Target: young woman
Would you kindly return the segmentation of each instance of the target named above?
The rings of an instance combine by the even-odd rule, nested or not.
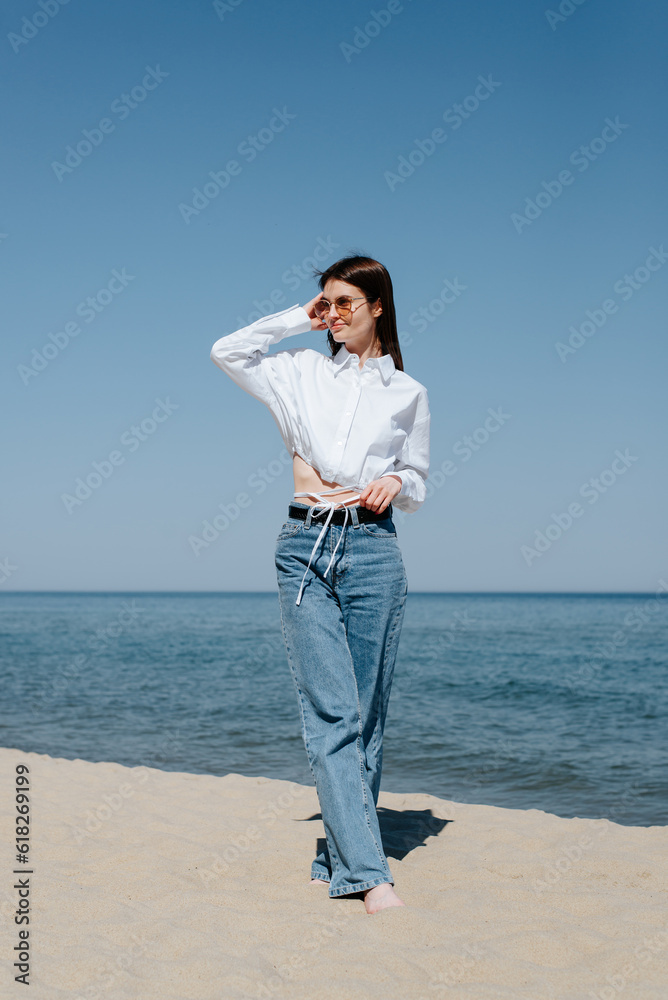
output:
[[[288,662],[297,693],[305,749],[315,781],[327,842],[312,863],[311,882],[329,884],[329,897],[361,893],[368,913],[401,904],[383,848],[376,809],[382,768],[382,741],[407,591],[407,578],[392,516],[392,504],[404,512],[415,512],[425,500],[429,460],[430,413],[426,388],[404,372],[397,332],[391,279],[383,265],[369,257],[351,255],[318,272],[321,292],[304,306],[295,305],[267,316],[215,342],[210,358],[243,389],[269,407],[293,461],[295,497],[277,537],[275,553],[282,627]],[[306,346],[268,353],[269,347],[290,336],[328,328],[329,356]]]

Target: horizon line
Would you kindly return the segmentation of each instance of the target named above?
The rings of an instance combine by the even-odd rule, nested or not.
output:
[[[20,590],[8,590],[0,589],[0,594],[47,595],[111,595],[115,594],[122,595],[142,594],[151,595],[264,595],[278,595],[278,590],[158,590],[151,589],[135,590],[44,590],[40,589]],[[597,590],[585,591],[509,591],[498,590],[494,591],[450,590],[409,590],[407,595],[468,596],[637,596],[656,597],[662,593],[668,593],[668,588],[663,591],[660,587],[659,591],[601,591]]]

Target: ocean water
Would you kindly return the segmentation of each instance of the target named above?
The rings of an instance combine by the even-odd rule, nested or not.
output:
[[[455,801],[544,810],[565,817],[605,817],[624,825],[645,826],[668,824],[667,716],[668,595],[537,595],[409,593],[385,732],[382,790],[397,792],[426,792]],[[313,784],[303,744],[296,696],[285,656],[277,594],[134,594],[0,593],[0,745],[62,757],[219,775],[236,772]]]

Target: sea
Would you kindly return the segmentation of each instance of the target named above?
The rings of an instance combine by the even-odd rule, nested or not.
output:
[[[668,586],[649,594],[486,594],[408,592],[385,733],[381,790],[402,793],[423,792],[458,802],[542,810],[564,817],[607,818],[622,825],[647,826],[668,824]],[[212,775],[236,773],[314,784],[304,748],[297,699],[286,659],[277,593],[1,593],[0,598],[0,745],[57,757]]]

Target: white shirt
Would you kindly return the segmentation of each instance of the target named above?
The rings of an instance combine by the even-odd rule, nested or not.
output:
[[[396,369],[390,354],[367,359],[360,371],[359,358],[342,344],[334,357],[308,347],[294,347],[269,354],[267,349],[285,338],[312,330],[311,320],[304,308],[297,304],[258,320],[216,341],[211,351],[211,360],[241,388],[264,403],[272,413],[289,453],[297,453],[326,480],[360,492],[372,481],[390,473],[401,478],[402,490],[391,501],[400,511],[413,512],[424,503],[429,466],[430,413],[426,388],[406,373]]]

